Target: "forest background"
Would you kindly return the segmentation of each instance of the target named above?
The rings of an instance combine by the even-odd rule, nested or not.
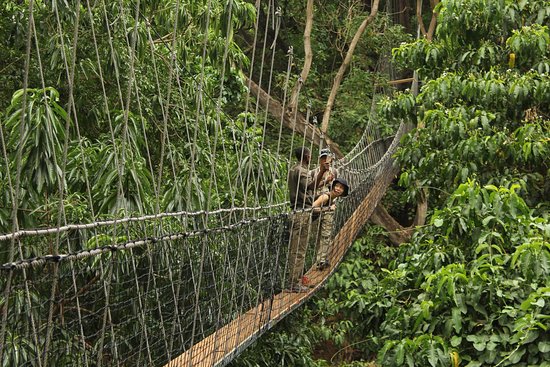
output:
[[[279,4],[280,28],[266,39],[278,39],[275,47],[266,51],[274,60],[275,85],[269,92],[274,100],[284,100],[285,84],[302,88],[299,95],[291,94],[286,108],[295,115],[316,117],[335,150],[348,151],[361,135],[368,121],[375,116],[380,130],[390,132],[403,120],[417,127],[404,140],[396,158],[402,170],[372,220],[377,225],[367,227],[325,289],[232,363],[236,366],[362,366],[550,366],[550,242],[549,206],[550,78],[550,4],[547,0],[347,1],[284,1]],[[247,142],[252,151],[265,133],[276,146],[279,120],[270,116],[263,130],[246,124],[252,117],[242,99],[250,86],[244,72],[251,61],[255,8],[252,2],[232,1],[230,26],[224,23],[227,2],[183,1],[179,14],[168,12],[174,1],[140,1],[140,12],[151,17],[153,35],[144,24],[133,24],[131,1],[110,8],[110,14],[137,26],[136,55],[127,54],[128,28],[114,29],[113,37],[94,39],[94,32],[82,32],[77,56],[71,53],[72,33],[58,31],[79,18],[72,3],[35,1],[34,18],[45,62],[36,56],[26,59],[28,2],[7,0],[0,7],[0,113],[4,159],[0,167],[0,233],[13,230],[11,177],[20,177],[17,219],[21,228],[55,225],[61,199],[68,222],[86,222],[121,212],[140,213],[243,205],[258,193],[246,190],[234,197],[225,196],[234,177],[217,177],[215,192],[208,178],[215,160],[210,156],[208,130],[192,130],[193,118],[180,116],[186,111],[173,108],[168,125],[156,84],[169,81],[169,63],[150,65],[145,58],[131,71],[129,59],[144,57],[151,37],[167,59],[174,49],[180,65],[180,93],[172,95],[174,105],[201,106],[214,122],[219,101],[223,101],[222,133],[229,148],[235,140]],[[124,82],[135,72],[144,98],[130,115],[125,114]],[[289,159],[262,150],[250,160],[285,177]],[[56,197],[61,169],[55,158],[65,154],[73,159],[67,160],[67,197]],[[224,83],[223,95],[216,99],[196,100],[196,77],[200,71],[207,94],[218,97],[220,81]],[[284,179],[259,185],[279,197],[264,200],[285,201]],[[63,143],[67,114],[78,120],[80,131],[73,130],[67,148]],[[71,164],[84,150],[90,164],[87,172]],[[410,78],[416,70],[420,90],[390,80]],[[172,43],[168,42],[176,19],[187,27]],[[229,158],[219,170],[236,173],[243,167]],[[170,152],[171,176],[163,166],[165,150]],[[196,147],[178,143],[194,132]],[[68,83],[67,65],[75,64],[74,83]],[[119,109],[104,109],[104,100],[119,101]],[[219,14],[218,21],[204,22],[207,11]],[[122,166],[115,162],[118,148],[125,150]],[[88,60],[103,60],[103,74]],[[289,47],[294,50],[289,81]],[[21,106],[27,106],[27,120],[21,120]],[[111,81],[103,91],[98,78]],[[0,249],[2,264],[9,254]],[[211,40],[203,53],[203,38]],[[26,94],[20,91],[25,82],[29,89]],[[119,182],[126,184],[122,196]],[[282,144],[291,145],[289,136]]]

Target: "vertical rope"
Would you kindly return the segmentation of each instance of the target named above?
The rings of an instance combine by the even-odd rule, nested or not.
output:
[[[142,365],[141,356],[141,351],[145,350],[146,352],[148,365],[153,365],[151,356],[150,352],[149,335],[146,320],[145,306],[144,304],[143,297],[138,277],[137,276],[137,268],[133,249],[131,249],[130,254],[131,264],[134,277],[134,283],[136,290],[138,301],[138,319],[142,329],[140,336],[140,351],[138,360],[136,365]],[[145,349],[141,348],[145,344]]]
[[[202,278],[204,266],[207,241],[206,240],[207,237],[206,234],[201,242],[201,252],[199,265],[198,270],[198,277],[196,283],[195,292],[195,296],[193,312],[192,327],[191,335],[190,344],[193,345],[195,341],[197,324],[199,311],[200,289],[202,282]],[[192,354],[189,362],[191,367]]]
[[[170,50],[170,60],[168,66],[168,77],[166,97],[166,106],[169,106],[171,98],[172,92],[173,66],[176,62],[175,46],[176,42],[176,36],[178,29],[179,8],[180,2],[176,1],[175,13],[173,30],[172,35],[172,46]],[[159,168],[158,173],[158,182],[157,191],[161,192],[160,191],[162,180],[164,160],[165,141],[168,140],[168,125],[169,109],[163,110],[163,130],[161,136],[161,151]],[[154,52],[151,53],[154,55]]]
[[[128,123],[131,99],[133,88],[135,84],[135,57],[137,40],[138,36],[139,12],[140,0],[136,0],[133,21],[134,19],[134,26],[132,30],[132,37],[129,43],[129,77],[123,109],[123,125],[121,147],[121,158],[120,162],[125,162],[126,158],[126,147],[128,136]],[[123,22],[125,25],[124,9],[124,5],[121,0],[119,0],[119,5],[121,10]],[[125,216],[128,215],[128,207],[125,208]],[[117,202],[116,212],[120,209]],[[122,197],[122,192],[118,194]]]
[[[104,281],[102,283],[102,289],[105,296],[105,305],[103,314],[101,320],[101,330],[98,345],[98,355],[97,359],[98,367],[101,367],[103,363],[103,359],[105,336],[108,323],[111,336],[111,345],[114,352],[114,360],[119,361],[119,355],[116,340],[116,336],[113,325],[112,320],[110,304],[110,291],[113,273],[113,263],[116,255],[114,254],[108,258],[110,259],[108,265],[107,274]],[[105,268],[102,261],[100,263],[100,270],[101,274],[105,274]]]
[[[59,193],[58,221],[57,224],[58,229],[66,220],[63,203],[64,193],[64,187],[68,149],[70,133],[70,111],[72,111],[74,101],[73,90],[74,72],[76,61],[76,54],[78,42],[78,31],[80,16],[80,0],[77,0],[75,8],[76,19],[74,25],[71,64],[68,70],[68,88],[69,92],[68,109],[69,113],[66,118],[65,125],[65,139],[63,149],[63,154],[61,172],[61,176],[58,189]],[[55,307],[55,300],[58,289],[58,283],[59,265],[55,263],[53,271],[53,279],[51,289],[50,307],[47,324],[48,326],[43,351],[44,365],[48,365],[48,352],[54,326],[53,319]],[[58,254],[61,237],[59,231],[56,236],[54,247],[54,254]],[[56,5],[55,10],[59,29],[60,27],[58,10]]]
[[[102,284],[102,288],[105,299],[105,307],[102,317],[101,330],[98,346],[98,366],[101,367],[103,359],[105,333],[108,325],[110,331],[111,343],[114,353],[115,359],[118,360],[118,349],[115,341],[116,337],[113,325],[110,310],[110,287],[113,270],[112,260],[108,268],[106,279]],[[86,3],[91,26],[92,38],[94,42],[94,49],[100,81],[104,106],[112,142],[115,141],[108,99],[104,81],[103,71],[97,40],[95,29],[95,24],[92,11],[89,0],[86,0]],[[119,173],[117,182],[119,189],[119,193],[122,189],[121,174],[117,148],[113,143],[115,166]],[[91,192],[91,184],[90,186],[88,175],[86,169],[86,185],[88,193],[88,198],[92,217],[96,218]],[[121,90],[119,80],[118,66],[115,62],[115,77],[117,84],[117,89],[121,102],[122,100]],[[114,55],[114,49],[110,32],[109,21],[107,21],[106,26],[111,54]],[[108,20],[105,3],[102,0],[101,4],[103,11],[103,16]],[[83,157],[85,156],[82,148],[80,134],[77,128],[80,149]],[[105,274],[105,269],[102,262],[100,262],[100,269],[102,274]],[[93,233],[97,236],[97,232]]]
[[[62,48],[62,58],[64,62],[67,75],[67,79],[69,82],[69,101],[68,114],[65,123],[65,137],[62,167],[62,178],[59,182],[58,188],[59,196],[59,208],[58,229],[62,221],[65,226],[67,223],[63,203],[64,194],[65,171],[67,159],[67,153],[69,137],[69,132],[70,114],[73,110],[75,124],[78,135],[79,146],[82,153],[82,149],[76,109],[74,107],[73,85],[74,77],[74,68],[76,56],[76,50],[78,42],[78,26],[79,20],[75,23],[72,62],[71,68],[69,68],[65,51],[63,37],[61,36]],[[39,44],[34,17],[30,21],[32,24],[41,82],[42,87],[45,92],[46,85],[44,76]],[[78,295],[75,270],[71,261],[70,265],[73,285],[77,307],[77,313],[80,320],[82,318],[80,304],[80,300]],[[87,192],[92,213],[93,213],[91,194],[85,160],[83,166],[85,173]],[[80,322],[80,336],[83,349],[86,347],[84,330]],[[30,299],[30,294],[28,290],[28,285],[26,284],[29,308],[31,306]],[[59,16],[56,16],[57,23],[60,36],[61,34]],[[67,247],[70,253],[72,251],[69,239],[67,237]],[[57,157],[54,149],[53,154],[54,164],[57,164]],[[87,355],[84,353],[84,364],[88,365]],[[31,321],[34,330],[34,317],[31,313]],[[48,113],[46,117],[49,123],[51,123],[51,117]],[[59,236],[55,239],[57,244],[60,241]],[[38,340],[34,341],[38,346]],[[91,218],[96,218],[93,214]]]
[[[19,206],[21,169],[22,153],[22,144],[20,144],[16,153],[16,166],[15,191],[10,179],[9,183],[10,187],[11,194],[12,202],[12,232],[16,232],[19,228],[18,215]],[[23,136],[24,128],[24,123],[26,115],[28,81],[31,50],[32,30],[31,22],[29,21],[27,32],[26,53],[23,80],[23,97],[20,121],[19,136]],[[2,306],[2,326],[0,330],[0,361],[3,361],[5,346],[9,299],[11,292],[11,283],[13,279],[13,271],[9,271],[4,292],[4,298],[5,302]],[[15,243],[16,239],[12,238],[8,255],[9,260],[13,262],[15,250]],[[33,9],[34,1],[30,0],[28,6],[29,19],[33,18]],[[21,245],[18,240],[19,251],[21,254]],[[3,150],[6,157],[4,140],[3,142]],[[41,361],[39,357],[38,364],[41,367]],[[9,164],[6,164],[7,171],[9,171]]]
[[[118,172],[117,183],[117,195],[123,195],[124,190],[122,181],[123,173],[122,165],[120,161],[119,150],[115,142],[114,130],[108,104],[108,100],[104,84],[102,81],[102,90],[105,103],[105,107],[107,118],[114,156],[115,166]],[[115,50],[114,51],[113,38],[110,28],[110,22],[107,11],[105,0],[101,0],[101,2],[108,38],[108,42],[114,66],[118,96],[121,109],[124,104],[122,94],[122,88],[120,82],[120,75]],[[101,71],[101,65],[98,47],[97,46],[97,41],[94,45],[98,62],[98,67],[100,71],[101,80],[104,80]]]
[[[270,66],[270,74],[268,87],[267,92],[268,95],[271,95],[272,80],[273,71],[274,69],[276,49],[276,44],[281,24],[281,12],[280,8],[275,12],[277,16],[275,30],[275,38],[272,44],[271,48],[273,49],[272,54]],[[264,148],[267,128],[268,116],[268,111],[269,101],[268,99],[263,118],[264,118],[264,121],[262,139],[262,148]],[[274,197],[275,193],[271,190],[268,194],[267,206],[273,204]],[[281,135],[282,131],[280,129],[278,137],[277,144],[276,156],[279,156],[280,152],[279,150],[280,148]],[[274,170],[271,170],[271,181],[274,182],[276,178]],[[287,88],[285,88],[285,95],[284,99],[286,99]],[[288,82],[284,85],[288,88]],[[287,79],[289,74],[287,70]],[[288,69],[289,65],[288,64],[287,68]]]

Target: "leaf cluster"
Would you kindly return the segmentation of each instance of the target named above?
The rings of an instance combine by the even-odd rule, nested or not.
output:
[[[420,93],[415,97],[406,92],[382,102],[379,111],[386,119],[410,121],[419,127],[405,139],[397,158],[404,168],[400,183],[408,189],[410,201],[416,197],[418,187],[430,187],[438,190],[431,196],[433,204],[440,205],[450,192],[469,178],[488,184],[503,185],[518,183],[522,185],[524,198],[529,205],[536,206],[549,196],[548,172],[550,168],[548,164],[550,101],[549,31],[546,24],[550,16],[550,8],[544,1],[508,1],[488,2],[480,0],[463,1],[451,0],[441,3],[437,37],[433,42],[423,39],[394,49],[394,57],[401,65],[418,70],[423,80]]]

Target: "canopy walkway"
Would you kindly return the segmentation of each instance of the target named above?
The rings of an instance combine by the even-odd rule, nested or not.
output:
[[[287,237],[287,212],[278,208],[242,208],[242,212],[250,212],[231,225],[214,225],[204,230],[181,232],[174,231],[200,219],[220,224],[229,212],[175,213],[46,229],[24,230],[0,236],[3,246],[12,241],[32,240],[37,236],[52,240],[61,237],[67,251],[54,255],[41,255],[5,264],[0,267],[4,295],[10,298],[9,304],[3,308],[2,332],[4,353],[21,353],[26,345],[18,345],[19,350],[9,350],[19,343],[11,337],[19,334],[23,339],[37,342],[43,349],[38,351],[24,350],[32,355],[33,364],[47,366],[61,354],[69,354],[79,351],[78,365],[94,365],[205,366],[224,365],[258,337],[314,294],[332,273],[384,194],[387,187],[397,173],[391,157],[406,127],[402,125],[388,148],[376,163],[366,167],[356,165],[360,160],[348,162],[341,175],[356,183],[355,189],[337,206],[334,243],[330,255],[331,268],[321,271],[312,268],[305,274],[313,286],[308,293],[290,293],[282,290],[285,276]],[[84,239],[98,245],[91,249],[71,252],[70,248]],[[259,216],[262,210],[281,210],[270,216]],[[59,343],[64,333],[73,334],[73,339]],[[360,156],[379,147],[370,144]],[[46,300],[38,295],[44,292],[51,294]],[[89,340],[97,340],[99,344],[91,345]],[[106,241],[111,244],[101,246]]]
[[[268,106],[262,106],[263,97],[254,98],[248,93],[240,106],[255,116],[231,117],[223,111],[230,49],[228,38],[211,46],[208,31],[211,11],[206,17],[200,69],[194,73],[181,66],[183,56],[175,51],[178,30],[178,1],[167,17],[174,23],[173,31],[153,39],[154,25],[137,2],[132,16],[122,3],[77,1],[74,9],[47,8],[30,0],[26,15],[27,33],[20,34],[26,44],[24,79],[0,128],[2,151],[0,177],[6,193],[0,200],[0,235],[0,365],[26,366],[219,366],[227,364],[251,343],[318,291],[335,269],[384,194],[397,171],[392,158],[407,127],[404,123],[389,136],[380,136],[373,115],[356,147],[334,164],[351,186],[350,195],[339,200],[334,216],[334,239],[329,258],[332,267],[321,272],[312,268],[314,245],[307,250],[306,275],[312,288],[306,293],[285,292],[289,238],[289,203],[284,201],[286,173],[276,171],[293,147],[323,142],[321,131],[310,123],[310,106],[306,107],[304,134],[289,133],[290,148],[282,148],[283,112],[277,141],[267,148]],[[267,19],[255,19],[249,76],[261,81],[254,87],[270,89],[273,78],[273,58],[266,68],[266,50],[275,49],[281,14],[271,1],[261,12]],[[60,65],[64,106],[57,105],[61,95],[48,85],[45,65]],[[37,29],[50,23],[55,25],[59,47],[55,53],[44,52],[46,40]],[[204,60],[209,47],[220,47],[219,71]],[[97,81],[94,97],[78,90],[77,79],[84,83],[89,77]],[[231,0],[220,12],[228,18],[228,28],[242,21],[234,19]],[[138,76],[149,72],[154,85],[142,85]],[[86,119],[91,136],[82,136],[80,121]],[[284,94],[286,99],[292,61],[290,52]],[[275,39],[260,38],[274,28]],[[104,134],[93,140],[101,122]],[[92,112],[78,109],[83,104],[91,106]],[[217,83],[205,81],[207,71]],[[33,67],[39,76],[29,76]],[[116,91],[107,94],[108,85]]]
[[[185,352],[168,363],[166,367],[187,366],[222,366],[250,344],[258,336],[273,326],[278,321],[303,303],[315,293],[335,270],[355,238],[364,225],[383,196],[388,186],[398,171],[394,165],[391,156],[395,150],[398,140],[402,135],[405,129],[403,125],[387,152],[378,162],[363,173],[364,180],[358,189],[354,191],[352,202],[348,202],[342,210],[351,211],[349,217],[340,218],[341,225],[334,239],[329,257],[330,267],[321,271],[312,266],[305,274],[310,283],[310,291],[306,293],[292,293],[285,291],[278,293],[273,289],[270,296],[265,298],[255,307],[247,311],[229,323],[190,348]]]

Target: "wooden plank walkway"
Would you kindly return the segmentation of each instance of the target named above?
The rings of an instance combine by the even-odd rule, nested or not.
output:
[[[304,302],[323,285],[336,268],[361,229],[365,224],[384,194],[386,189],[397,172],[396,168],[388,168],[383,175],[379,176],[374,186],[345,224],[335,238],[329,256],[331,267],[322,271],[312,268],[304,274],[309,280],[310,291],[302,293],[292,293],[285,291],[275,295],[261,304],[241,315],[236,319],[196,344],[188,350],[168,363],[163,367],[201,367],[222,366],[228,363],[232,358],[255,340],[257,336],[274,326],[277,322]]]
[[[258,333],[262,333],[270,328],[277,322],[300,305],[321,287],[324,282],[336,266],[333,264],[332,268],[321,271],[311,269],[305,275],[309,280],[310,288],[309,292],[299,293],[293,293],[285,291],[275,295],[258,306],[249,310],[233,321],[196,344],[187,351],[164,366],[166,367],[198,366],[202,367],[219,366],[234,353],[238,352],[250,344]]]

